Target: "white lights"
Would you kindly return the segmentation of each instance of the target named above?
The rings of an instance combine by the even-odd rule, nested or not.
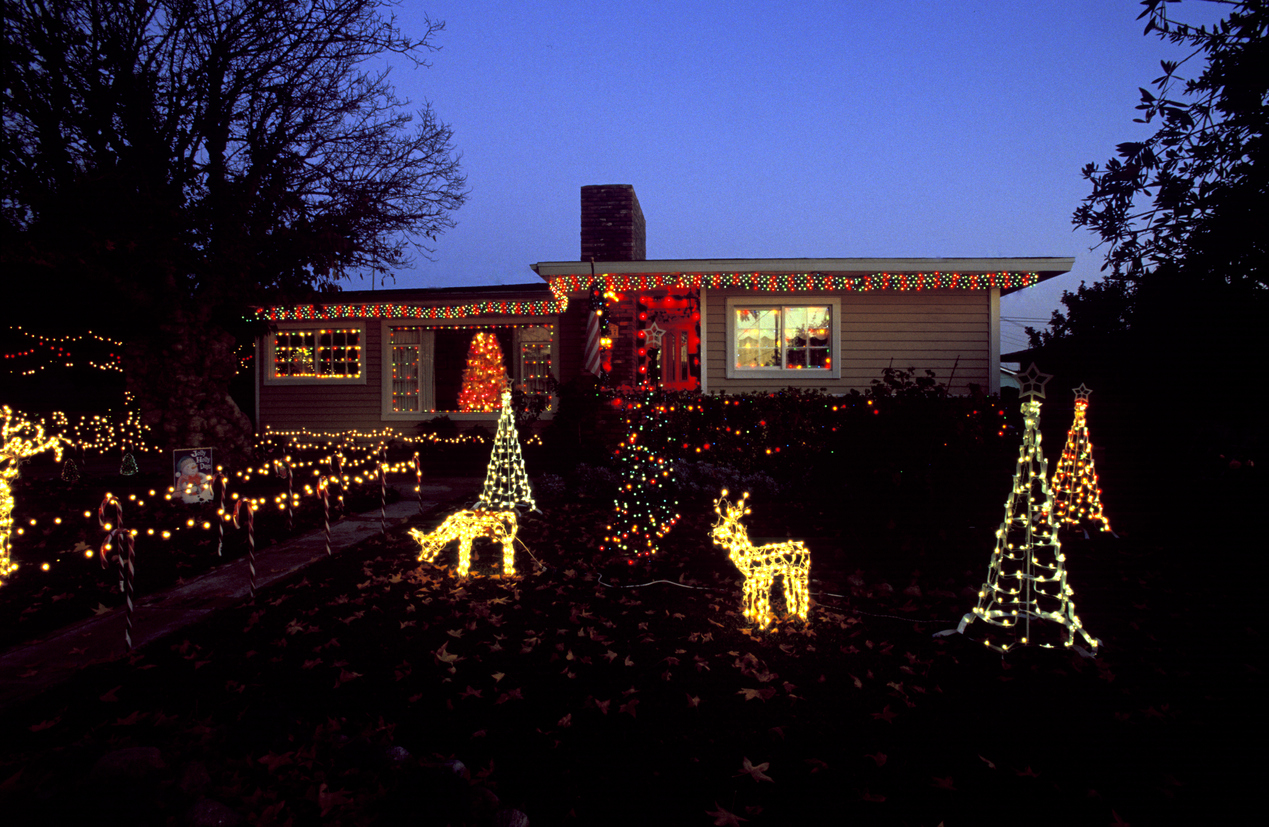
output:
[[[740,519],[751,512],[747,507],[747,492],[735,506],[726,501],[727,490],[723,490],[714,508],[719,520],[710,532],[713,542],[727,549],[730,558],[744,578],[742,593],[743,615],[763,630],[775,620],[770,608],[770,593],[776,577],[783,577],[784,596],[788,613],[806,622],[809,610],[809,575],[810,553],[801,541],[790,541],[755,547],[750,543],[745,527],[740,524]]]

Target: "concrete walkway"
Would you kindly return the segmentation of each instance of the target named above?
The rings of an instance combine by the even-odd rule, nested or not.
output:
[[[125,655],[126,613],[121,606],[0,654],[0,710],[69,679],[79,669]],[[250,578],[247,558],[243,557],[215,568],[195,578],[155,594],[139,596],[135,605],[131,638],[135,650],[171,635],[221,609],[239,605],[248,598]],[[325,534],[319,530],[256,552],[256,588],[258,592],[326,557]],[[331,525],[331,553],[336,554],[382,532],[379,509],[345,517]],[[476,477],[427,480],[421,489],[424,513],[460,497],[476,498],[484,481]],[[401,489],[403,499],[385,509],[389,528],[421,513],[418,498],[412,487]]]

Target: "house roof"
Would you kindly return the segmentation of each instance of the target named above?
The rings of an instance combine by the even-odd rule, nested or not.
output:
[[[911,258],[903,258],[792,258],[770,259],[694,259],[593,262],[565,262],[540,262],[529,266],[545,281],[589,279],[590,275],[649,276],[662,284],[669,277],[681,276],[684,284],[703,281],[697,277],[774,276],[802,276],[828,277],[844,283],[856,280],[866,280],[865,289],[884,289],[891,286],[889,277],[902,277],[892,286],[907,285],[913,277],[993,277],[985,279],[964,278],[963,283],[933,283],[928,286],[1000,287],[1004,295],[1069,271],[1075,262],[1073,257]],[[703,283],[716,281],[708,277]]]
[[[525,284],[379,290],[344,291],[315,295],[308,304],[256,307],[257,317],[271,321],[319,321],[353,318],[416,319],[442,321],[478,316],[532,316],[559,314],[567,303],[555,297],[547,284],[535,282]]]

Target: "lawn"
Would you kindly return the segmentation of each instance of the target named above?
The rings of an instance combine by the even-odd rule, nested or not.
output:
[[[962,636],[932,638],[970,609],[987,568],[995,525],[978,519],[937,530],[858,536],[831,502],[754,499],[753,536],[805,537],[812,551],[810,623],[783,622],[767,634],[750,630],[739,615],[739,575],[707,535],[714,516],[707,499],[682,502],[683,516],[652,559],[630,566],[596,554],[612,502],[575,493],[549,500],[522,521],[518,578],[493,576],[498,553],[478,543],[473,578],[455,579],[452,549],[433,565],[419,563],[405,526],[366,542],[176,637],[114,662],[93,666],[63,687],[3,712],[0,807],[42,823],[184,824],[192,809],[223,806],[249,824],[510,825],[509,808],[527,815],[532,824],[1091,824],[1212,824],[1246,804],[1261,764],[1240,745],[1264,693],[1260,629],[1229,576],[1193,564],[1193,536],[1164,533],[1141,513],[1119,521],[1120,537],[1073,538],[1063,546],[1080,616],[1105,644],[1094,661],[1065,650],[1021,649],[1003,658]],[[439,510],[415,524],[439,523]]]

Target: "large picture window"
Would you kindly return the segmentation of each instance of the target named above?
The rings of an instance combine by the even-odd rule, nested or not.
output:
[[[836,297],[795,303],[786,299],[766,300],[760,298],[734,297],[727,300],[730,348],[728,376],[786,374],[791,371],[805,371],[832,376],[838,376],[837,355],[839,348],[837,328],[840,302]]]
[[[516,324],[451,327],[385,323],[384,356],[386,367],[383,391],[383,419],[416,419],[433,414],[460,415],[464,412],[462,397],[465,378],[472,355],[472,339],[479,334],[494,339],[498,346],[491,350],[500,354],[503,371],[516,386],[532,396],[543,397],[548,403],[551,395],[552,355],[554,332],[552,326]]]
[[[266,362],[268,368],[265,378],[266,383],[313,383],[364,382],[364,369],[362,349],[363,331],[362,327],[330,328],[316,327],[310,328],[288,327],[279,329],[267,337]]]

